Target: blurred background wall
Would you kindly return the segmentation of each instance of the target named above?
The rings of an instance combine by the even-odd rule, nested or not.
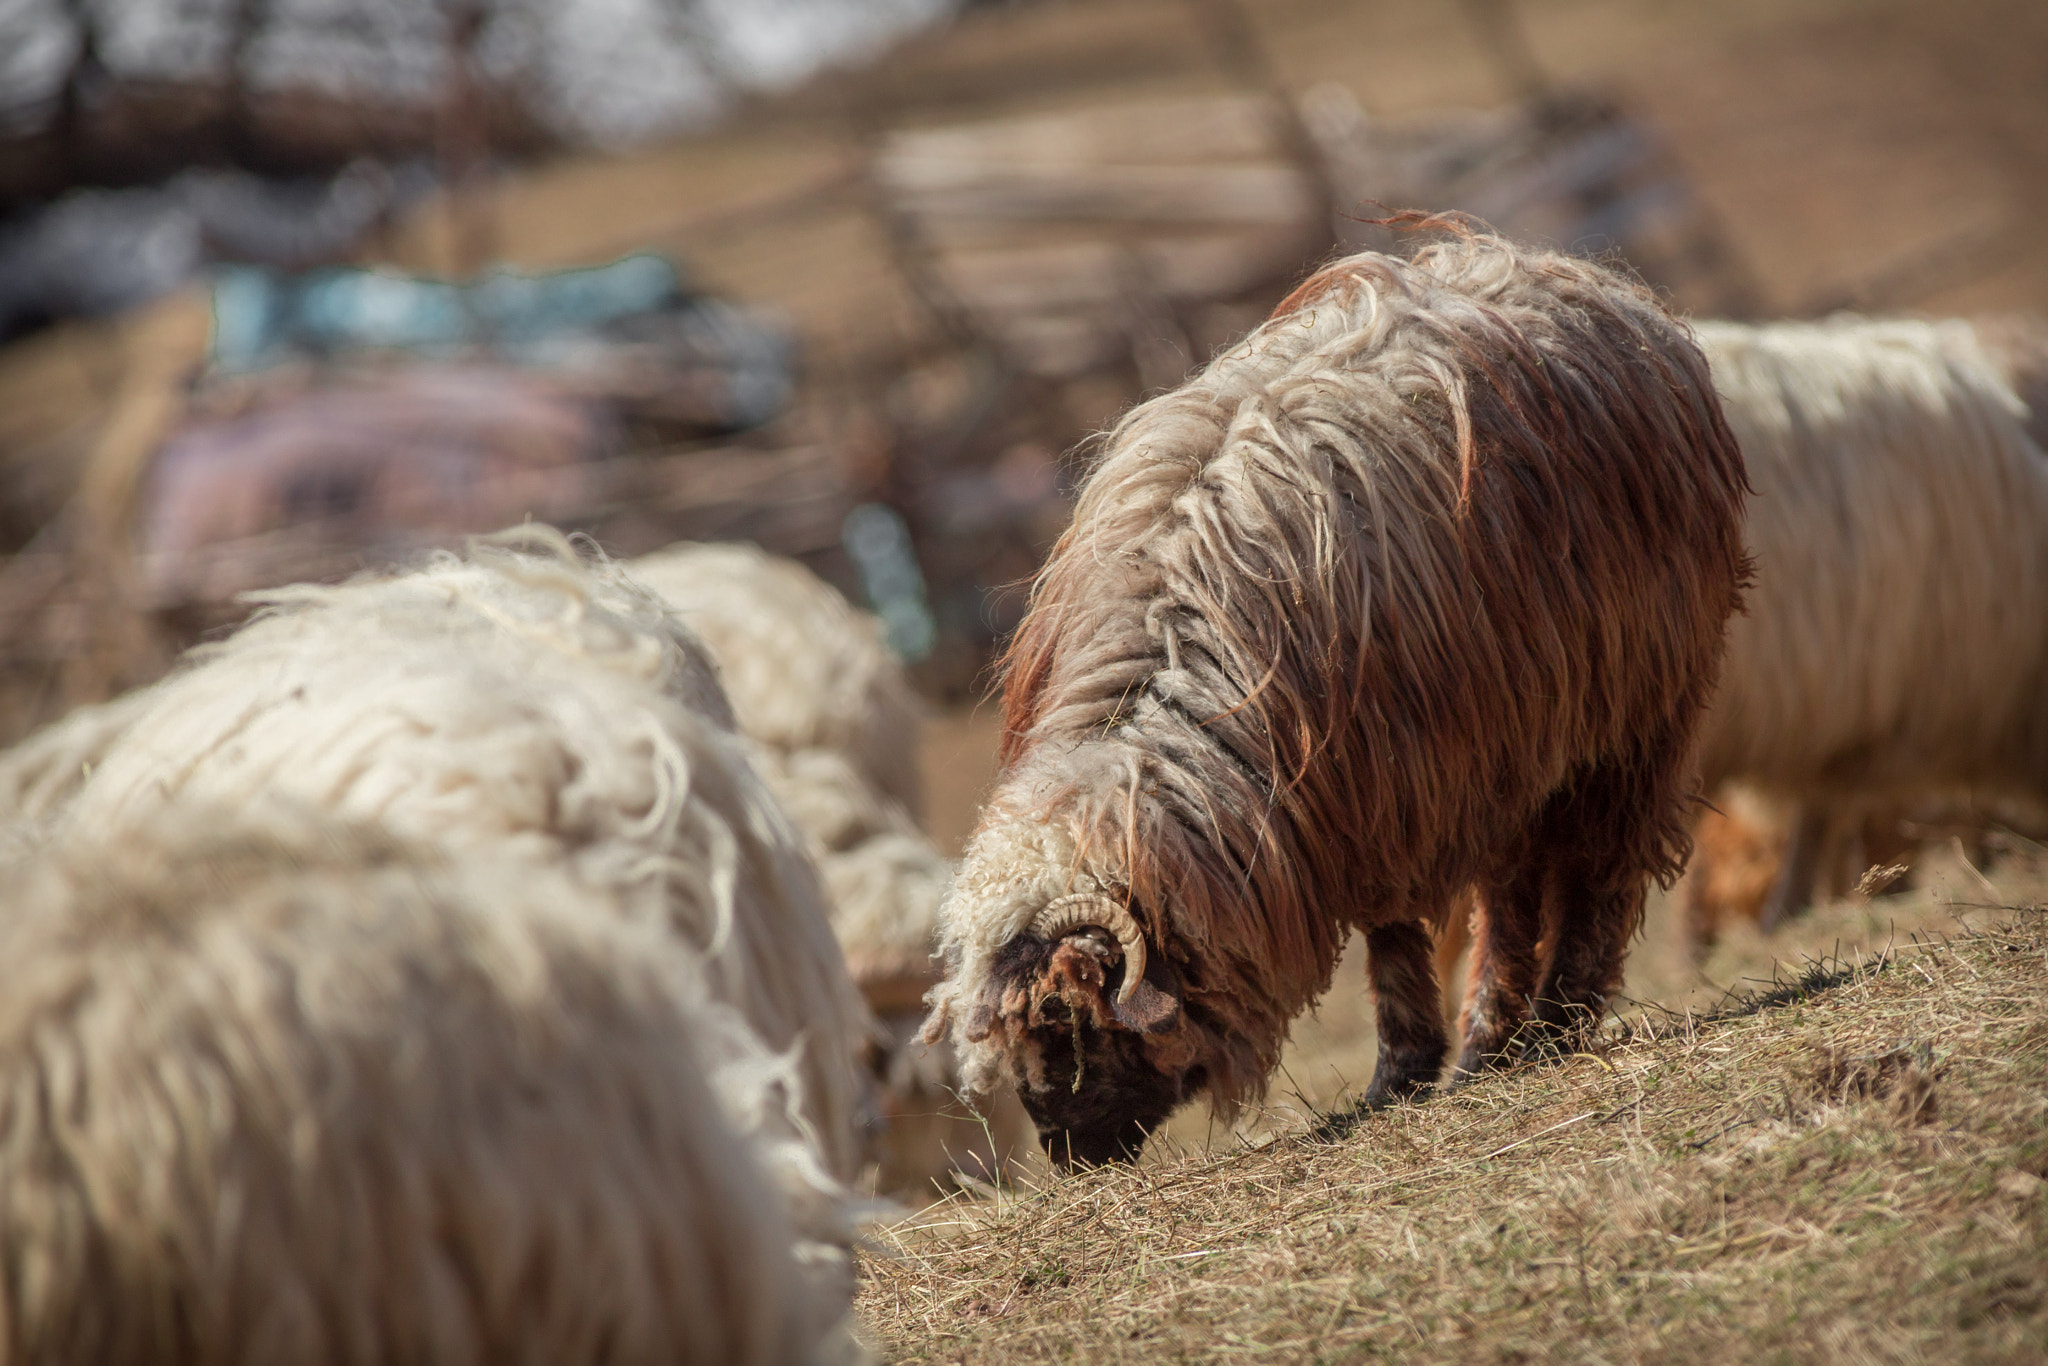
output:
[[[1391,208],[1465,209],[1523,237],[1623,259],[1698,315],[1812,316],[1840,309],[1973,313],[2048,309],[2048,9],[2016,0],[1740,0],[1656,4],[1635,0],[1011,0],[387,0],[25,0],[0,15],[0,630],[0,737],[158,673],[180,648],[243,612],[237,593],[290,579],[339,576],[527,516],[586,531],[619,556],[682,538],[749,539],[799,558],[881,613],[933,697],[964,708],[1021,607],[1023,585],[1060,527],[1088,435],[1255,324],[1306,266],[1334,251],[1393,240],[1368,220]]]

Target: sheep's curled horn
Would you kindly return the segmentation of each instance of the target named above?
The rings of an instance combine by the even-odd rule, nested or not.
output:
[[[1078,893],[1060,897],[1048,903],[1036,916],[1029,927],[1030,932],[1050,942],[1080,929],[1097,928],[1107,931],[1119,942],[1125,956],[1125,973],[1116,998],[1117,1005],[1127,1004],[1144,976],[1147,964],[1147,949],[1142,931],[1127,908],[1109,897],[1092,893]]]

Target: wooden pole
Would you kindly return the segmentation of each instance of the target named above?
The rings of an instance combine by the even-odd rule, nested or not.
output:
[[[438,119],[437,154],[442,177],[451,257],[450,274],[457,278],[470,278],[499,256],[501,247],[494,201],[487,183],[490,134],[486,91],[477,75],[474,53],[487,17],[481,0],[455,0],[447,6],[446,83]]]

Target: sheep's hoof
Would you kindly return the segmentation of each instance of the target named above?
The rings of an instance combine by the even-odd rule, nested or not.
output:
[[[1426,1100],[1434,1088],[1432,1083],[1422,1083],[1397,1093],[1390,1088],[1381,1090],[1370,1088],[1365,1096],[1351,1105],[1323,1116],[1308,1130],[1308,1136],[1314,1141],[1335,1142],[1348,1137],[1367,1117],[1399,1104]]]
[[[1462,1050],[1453,1067],[1449,1084],[1450,1089],[1456,1089],[1475,1081],[1488,1073],[1505,1070],[1515,1065],[1518,1060],[1518,1050],[1512,1037],[1503,1042],[1496,1036],[1493,1040],[1469,1042]]]
[[[1589,1030],[1583,1026],[1562,1024],[1545,1021],[1532,1021],[1523,1028],[1514,1059],[1519,1064],[1537,1064],[1554,1062],[1582,1050]]]

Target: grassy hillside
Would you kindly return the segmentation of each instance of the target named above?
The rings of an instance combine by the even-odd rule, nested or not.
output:
[[[1056,1179],[1013,1199],[942,1206],[882,1235],[868,1260],[861,1310],[879,1349],[894,1360],[935,1362],[1168,1361],[1218,1359],[1472,1361],[1695,1359],[2039,1362],[2048,1339],[2048,910],[1978,908],[1950,936],[1911,936],[1877,953],[1825,958],[1704,1014],[1645,1009],[1566,1062],[1502,1075],[1429,1103],[1347,1120],[1275,1122],[1272,1134],[1215,1152],[1170,1147],[1138,1167]]]

